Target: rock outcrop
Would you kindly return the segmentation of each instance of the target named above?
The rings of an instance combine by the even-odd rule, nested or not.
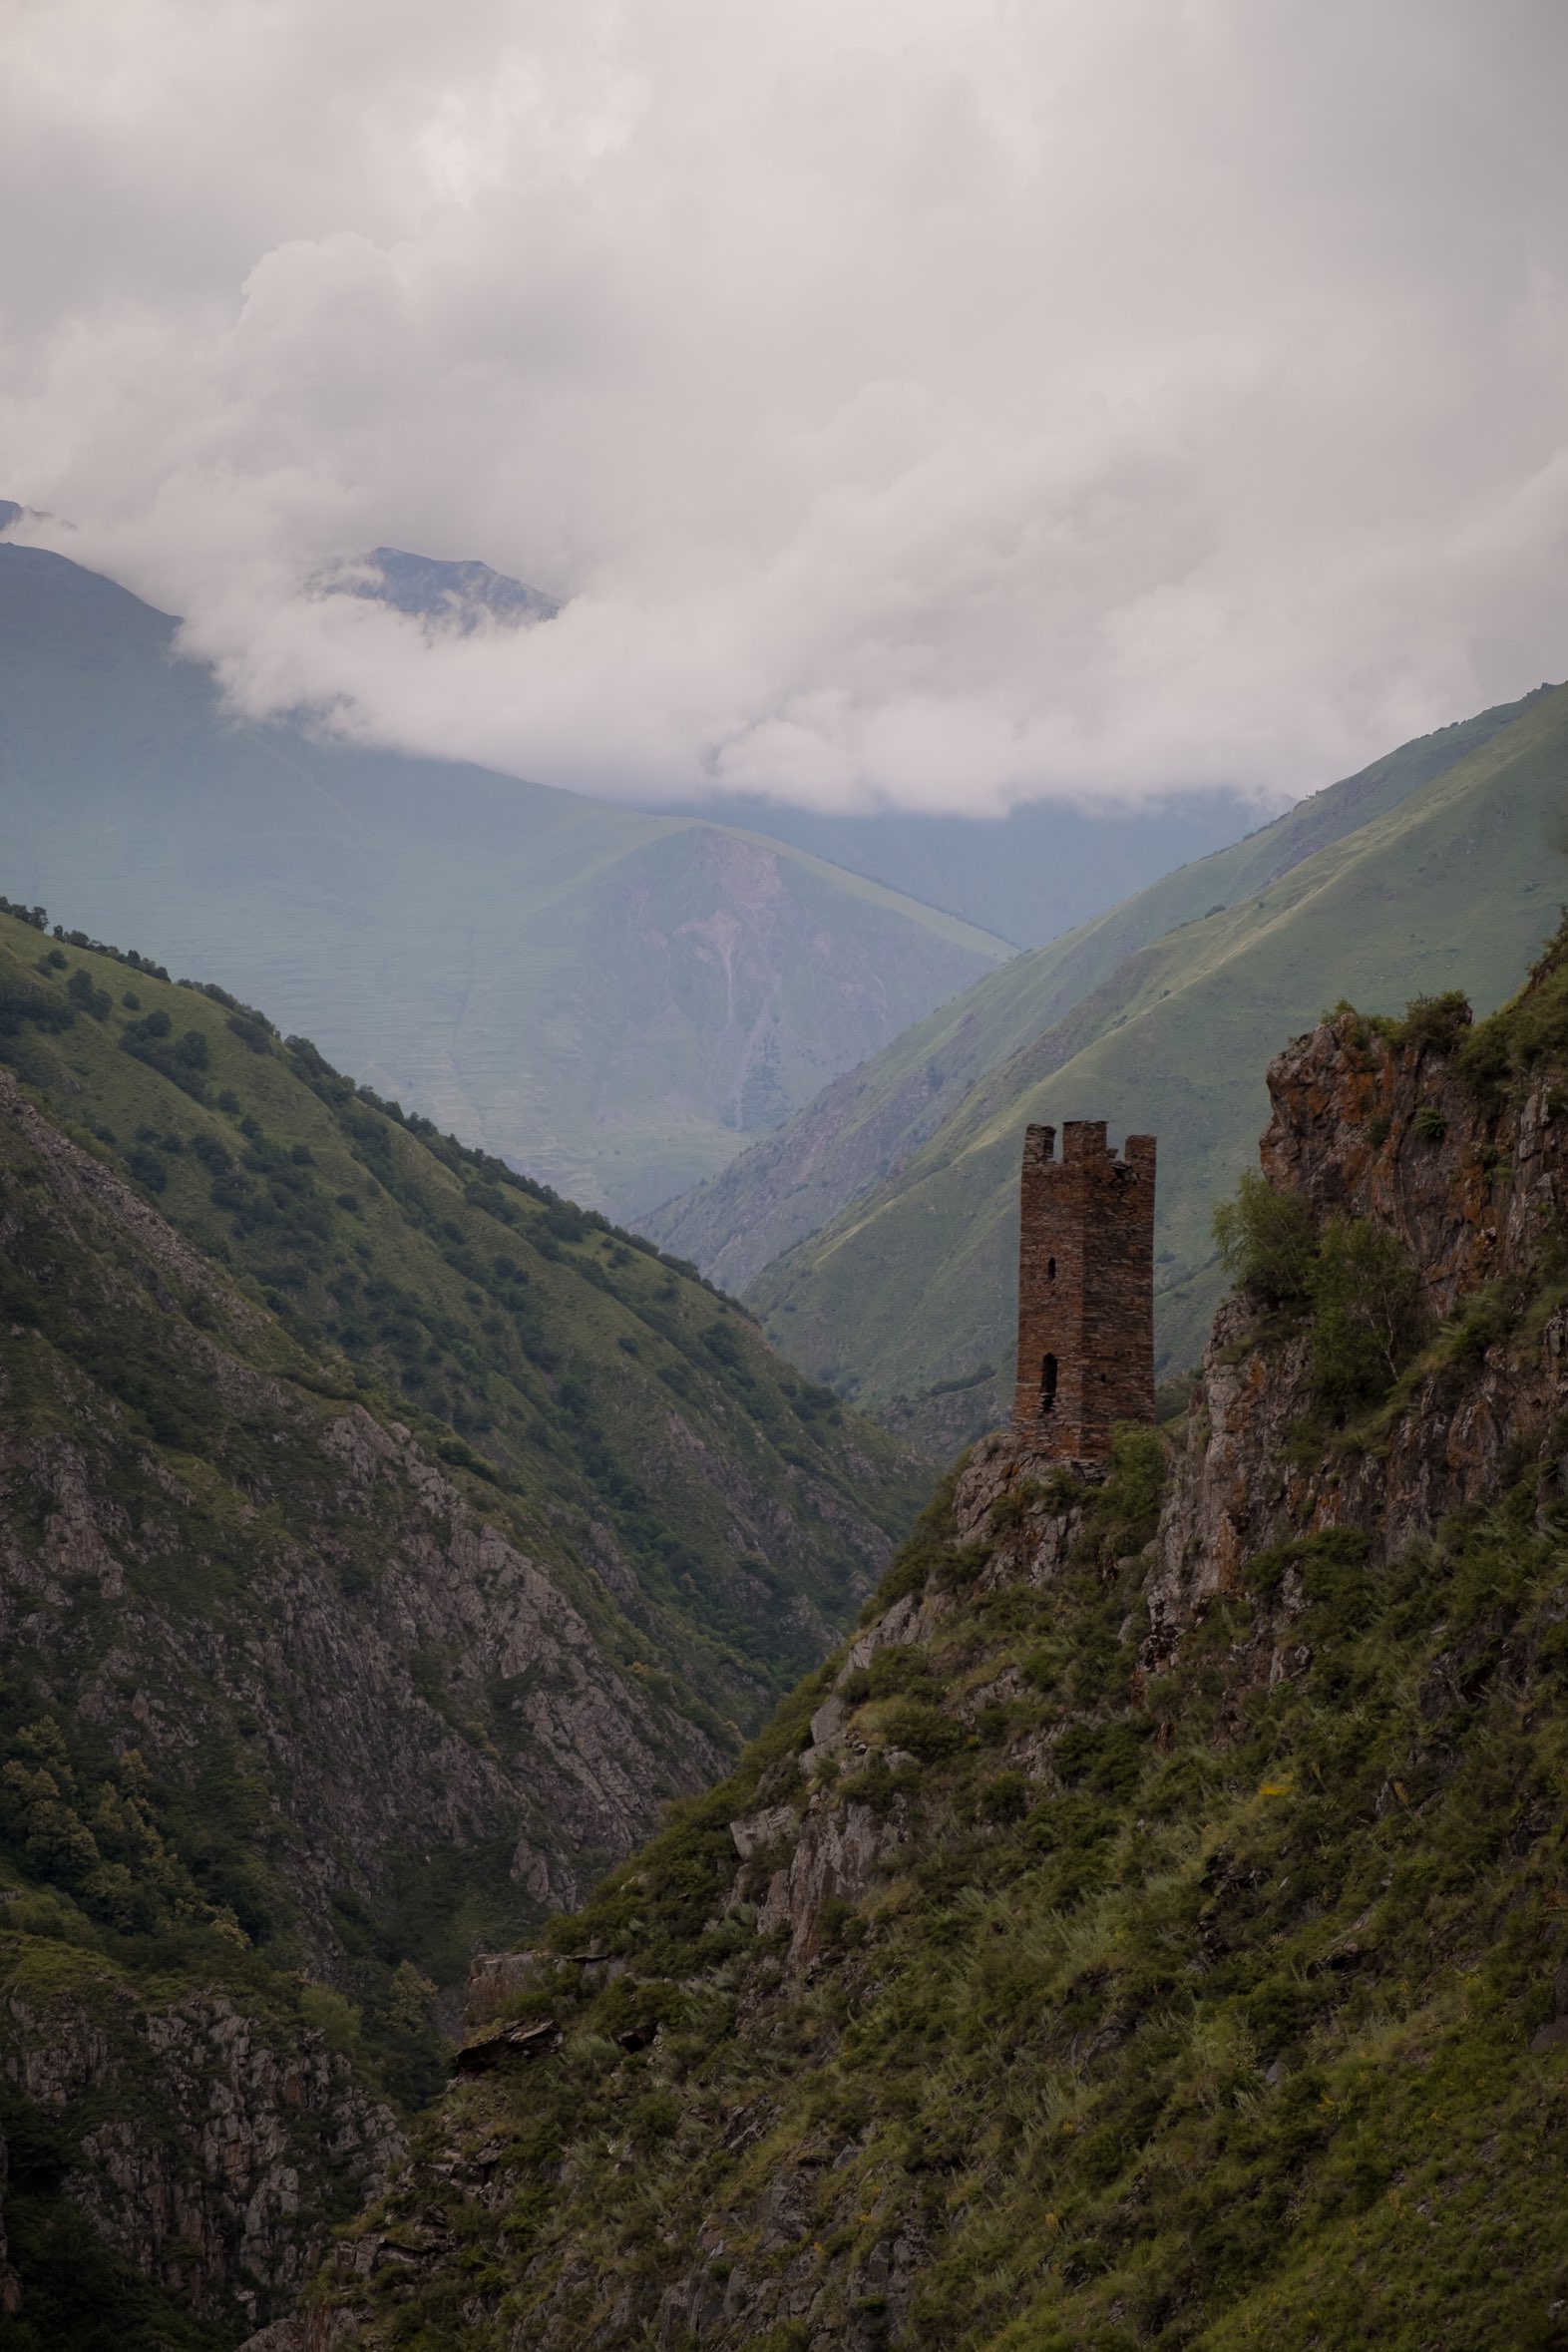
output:
[[[9,2170],[8,2151],[4,2137],[0,2134],[0,2318],[15,2316],[21,2308],[20,2283],[7,2258],[8,2248],[5,2226],[5,2196]]]
[[[289,2304],[333,2225],[379,2189],[404,2147],[399,2125],[385,2103],[369,2096],[320,2029],[285,2023],[239,1990],[194,1989],[157,1999],[119,1970],[84,1955],[23,1950],[21,1939],[6,1938],[0,1949],[0,2067],[8,2108],[71,2153],[61,2188],[116,2260],[157,2287],[176,2307],[239,2328]]]

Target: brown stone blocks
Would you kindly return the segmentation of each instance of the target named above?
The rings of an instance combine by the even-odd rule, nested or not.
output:
[[[1156,1145],[1153,1136],[1128,1136],[1121,1156],[1106,1147],[1104,1121],[1075,1121],[1063,1126],[1061,1159],[1055,1157],[1056,1129],[1030,1125],[1025,1134],[1021,1187],[1017,1381],[1013,1420],[1015,1432],[1054,1459],[1094,1462],[1106,1458],[1111,1428],[1119,1421],[1151,1422],[1154,1418],[1152,1276]]]

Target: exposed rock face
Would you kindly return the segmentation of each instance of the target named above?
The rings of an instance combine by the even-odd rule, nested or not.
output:
[[[160,2004],[147,2001],[118,1971],[83,1960],[67,1966],[71,1985],[46,1990],[36,1961],[11,1975],[0,1998],[0,2061],[10,2094],[74,2141],[78,2156],[62,2186],[117,2256],[190,2309],[215,2320],[243,2323],[285,2306],[320,2253],[330,2225],[379,2188],[404,2146],[392,2112],[360,2089],[347,2062],[313,2029],[298,2037],[249,2013],[229,1994],[194,1990]]]
[[[616,1665],[591,1614],[603,1602],[587,1574],[574,1594],[467,1498],[403,1427],[324,1387],[312,1363],[143,1200],[42,1116],[0,1071],[0,1258],[47,1302],[46,1319],[9,1320],[0,1340],[0,1637],[13,1722],[44,1724],[79,1767],[71,1789],[58,1760],[27,1757],[3,1791],[11,1849],[86,1904],[88,1921],[142,1927],[225,1919],[234,1943],[286,1941],[285,1963],[365,1997],[342,1933],[344,1910],[430,1895],[442,1871],[479,1852],[504,1886],[508,1855],[519,1914],[570,1901],[649,1827],[663,1798],[710,1778],[721,1758],[706,1733]],[[183,2305],[240,2325],[272,2316],[297,2289],[329,2226],[373,2192],[398,2142],[390,2112],[356,2087],[352,2067],[289,2015],[297,1977],[270,2003],[252,1976],[227,1982],[224,1951],[171,1964],[180,1997],[46,1940],[9,1904],[0,1914],[0,2071],[75,2149],[61,2185],[113,2252]],[[200,1448],[156,1446],[127,1394],[202,1416]],[[0,2310],[16,2288],[0,2250]],[[148,1855],[165,1875],[148,1894]]]
[[[1232,1586],[1242,1561],[1272,1543],[1328,1526],[1358,1529],[1384,1558],[1433,1533],[1447,1513],[1490,1492],[1504,1451],[1517,1440],[1543,1450],[1542,1479],[1558,1478],[1549,1432],[1568,1401],[1568,1306],[1543,1315],[1526,1348],[1478,1345],[1433,1367],[1387,1413],[1374,1448],[1304,1455],[1290,1436],[1307,1411],[1307,1341],[1260,1345],[1244,1300],[1230,1300],[1216,1318],[1186,1442],[1177,1454],[1149,1591],[1148,1667],[1167,1660],[1193,1616]],[[1346,1015],[1295,1041],[1268,1073],[1273,1116],[1261,1144],[1263,1168],[1275,1187],[1304,1194],[1319,1215],[1370,1220],[1396,1234],[1410,1252],[1435,1319],[1488,1290],[1496,1297],[1535,1278],[1568,1208],[1568,1130],[1544,1078],[1515,1109],[1487,1117],[1447,1056],[1431,1047],[1384,1048]]]
[[[9,2166],[7,2146],[4,2137],[0,2134],[0,2318],[15,2315],[21,2308],[20,2284],[6,2257],[8,2250],[5,2228],[4,2208]]]

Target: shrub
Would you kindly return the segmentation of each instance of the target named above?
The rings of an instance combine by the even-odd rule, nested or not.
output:
[[[1381,1399],[1420,1345],[1429,1320],[1419,1275],[1399,1239],[1383,1227],[1365,1220],[1335,1220],[1324,1232],[1312,1274],[1312,1380],[1319,1399],[1339,1416]]]
[[[909,1696],[899,1696],[887,1702],[882,1712],[881,1727],[890,1745],[906,1751],[924,1763],[935,1762],[952,1753],[964,1740],[963,1728],[928,1701]]]
[[[1000,1824],[1021,1818],[1027,1806],[1028,1785],[1023,1773],[1016,1769],[998,1773],[982,1786],[978,1799],[977,1810],[981,1819]]]
[[[108,992],[96,986],[89,972],[84,968],[80,968],[71,975],[67,984],[67,995],[74,1007],[88,1012],[95,1018],[102,1020],[108,1016],[112,1001]]]
[[[1235,1196],[1215,1209],[1212,1230],[1223,1263],[1244,1289],[1263,1305],[1277,1307],[1302,1303],[1309,1296],[1315,1247],[1313,1220],[1308,1204],[1299,1194],[1276,1190],[1258,1173],[1250,1170],[1242,1175]]]
[[[146,1147],[138,1147],[128,1155],[127,1164],[132,1177],[145,1189],[160,1194],[167,1188],[168,1172],[157,1151]]]
[[[1473,1023],[1473,1013],[1467,998],[1461,990],[1448,990],[1437,994],[1418,996],[1408,1003],[1402,1020],[1392,1025],[1387,1033],[1389,1043],[1397,1048],[1409,1047],[1449,1054],[1462,1040]]]

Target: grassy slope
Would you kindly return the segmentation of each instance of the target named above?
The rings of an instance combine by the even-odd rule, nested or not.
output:
[[[1359,774],[1328,788],[1237,844],[1183,867],[1097,918],[976,982],[965,994],[926,1017],[861,1067],[848,1072],[774,1134],[764,1137],[708,1183],[644,1221],[646,1229],[736,1292],[896,1169],[958,1108],[973,1085],[1054,1026],[1112,977],[1127,958],[1180,925],[1254,900],[1289,869],[1392,808],[1491,738],[1529,706],[1528,696],[1403,746]]]
[[[169,658],[174,623],[109,583],[41,551],[0,546],[0,870],[11,893],[68,907],[91,930],[137,937],[166,964],[209,974],[381,1087],[569,1192],[629,1214],[723,1165],[745,1133],[758,1133],[1010,952],[986,934],[795,850],[683,819],[654,817],[464,767],[317,741],[299,728],[235,725],[202,668]]]
[[[1390,1011],[1413,994],[1461,985],[1484,1010],[1511,992],[1548,924],[1562,854],[1555,848],[1568,760],[1568,689],[1556,689],[1417,791],[1248,898],[1155,940],[1065,1017],[984,1078],[907,1166],[760,1277],[752,1295],[791,1357],[824,1375],[854,1378],[861,1398],[880,1402],[989,1363],[1006,1367],[1013,1310],[1016,1165],[1024,1123],[1094,1116],[1160,1137],[1157,1309],[1161,1355],[1169,1364],[1193,1361],[1220,1286],[1208,1235],[1208,1212],[1246,1162],[1266,1111],[1261,1075],[1271,1041],[1305,1025],[1341,992]],[[977,1390],[976,1425],[995,1416],[994,1395]]]
[[[755,1911],[788,1835],[737,1871],[730,1820],[802,1798],[798,1756],[837,1669],[831,1663],[790,1699],[726,1785],[690,1805],[550,1941],[552,1950],[626,1954],[630,1973],[585,1994],[581,1973],[548,1963],[515,2007],[566,2029],[559,2056],[461,2088],[427,2143],[439,2156],[375,2222],[402,2258],[381,2268],[370,2341],[413,2348],[444,2343],[462,2307],[473,2345],[752,2341],[760,2352],[939,2344],[947,2352],[1109,2352],[1560,2344],[1564,2271],[1559,2182],[1568,2130],[1564,2011],[1562,1794],[1568,1782],[1568,1510],[1554,1456],[1563,1432],[1520,1432],[1493,1498],[1385,1563],[1354,1531],[1327,1529],[1244,1559],[1158,1682],[1133,1675],[1161,1462],[1153,1432],[1129,1432],[1065,1562],[1041,1584],[976,1577],[1025,1522],[1072,1497],[1018,1488],[992,1510],[989,1541],[958,1543],[947,1484],[886,1591],[950,1595],[925,1649],[884,1648],[849,1696],[872,1761],[828,1799],[902,1813],[907,1833],[862,1898],[827,1908],[812,1965],[786,1973],[783,1936],[758,1940]],[[1494,1303],[1474,1348],[1459,1317],[1429,1359],[1462,1384],[1511,1331],[1526,1359],[1564,1299],[1562,1230],[1543,1229],[1541,1288]],[[1560,972],[1513,1041],[1532,1078],[1568,1065],[1568,996]],[[1338,1442],[1376,1448],[1375,1421]],[[904,2274],[890,2338],[889,2271]]]
[[[765,1349],[746,1315],[602,1224],[424,1128],[419,1132],[328,1070],[308,1046],[290,1044],[191,985],[164,983],[101,954],[56,945],[16,918],[0,915],[0,989],[65,1012],[77,973],[105,1001],[59,1033],[21,1017],[0,1050],[39,1100],[127,1169],[180,1231],[235,1274],[347,1388],[384,1400],[448,1459],[493,1464],[527,1540],[551,1563],[600,1563],[624,1585],[626,1610],[687,1685],[729,1717],[756,1705],[767,1682],[798,1672],[818,1640],[817,1620],[843,1614],[864,1571],[856,1531],[867,1519],[895,1528],[910,1508],[913,1475],[899,1449],[866,1424],[852,1425]],[[736,1560],[734,1504],[740,1489],[772,1518],[749,1563]],[[121,1042],[159,1014],[170,1022],[167,1038],[141,1040],[162,1070]],[[194,1072],[176,1050],[193,1029],[205,1040],[206,1066]],[[671,1446],[672,1409],[692,1444]]]

